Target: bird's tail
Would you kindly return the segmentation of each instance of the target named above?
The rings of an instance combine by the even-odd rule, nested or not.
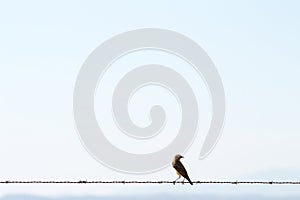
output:
[[[186,178],[191,185],[193,185],[193,183],[188,176],[187,178]]]

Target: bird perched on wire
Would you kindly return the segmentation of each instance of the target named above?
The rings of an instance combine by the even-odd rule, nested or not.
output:
[[[186,178],[192,186],[193,185],[192,181],[191,181],[185,168],[181,162],[180,161],[181,158],[185,158],[184,157],[180,155],[177,155],[173,158],[172,165],[176,171],[176,173],[180,176],[172,183],[175,184],[177,180],[181,178],[181,176],[184,177],[183,181],[183,183]]]

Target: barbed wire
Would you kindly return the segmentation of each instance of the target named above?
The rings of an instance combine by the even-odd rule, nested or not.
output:
[[[28,180],[30,181],[15,180],[9,181],[11,180],[7,180],[5,181],[0,181],[0,184],[174,184],[174,181],[90,181],[86,180],[72,181],[61,181],[53,180],[55,181],[50,181]],[[300,185],[300,181],[193,181],[194,184],[230,184],[234,185],[245,184],[250,184],[271,185]],[[176,184],[189,184],[189,182],[185,182],[179,181],[180,182],[176,182]]]

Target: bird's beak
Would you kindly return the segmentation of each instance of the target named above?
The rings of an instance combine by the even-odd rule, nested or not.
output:
[[[181,156],[181,158],[184,158],[184,156]]]

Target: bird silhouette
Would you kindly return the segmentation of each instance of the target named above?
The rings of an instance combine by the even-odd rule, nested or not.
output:
[[[184,177],[183,181],[183,183],[186,178],[192,186],[193,185],[192,181],[191,181],[185,168],[181,162],[180,159],[185,157],[180,155],[176,155],[173,159],[172,164],[173,168],[177,171],[176,172],[179,176],[179,178],[178,178],[172,183],[175,184],[177,180],[181,178],[181,176]]]

